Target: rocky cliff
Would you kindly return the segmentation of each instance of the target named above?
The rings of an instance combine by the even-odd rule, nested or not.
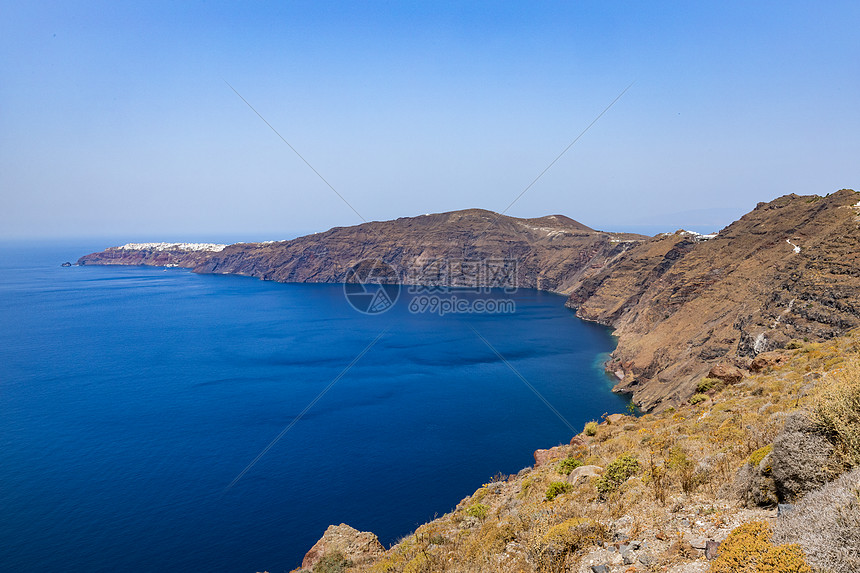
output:
[[[532,219],[520,219],[478,209],[466,210],[343,227],[282,242],[236,244],[209,251],[198,250],[181,252],[176,249],[157,251],[150,246],[136,250],[126,245],[81,257],[79,264],[173,265],[191,268],[200,273],[236,274],[284,282],[344,282],[349,269],[363,260],[374,259],[383,260],[397,270],[400,280],[415,284],[437,269],[434,263],[448,261],[442,271],[453,285],[468,285],[471,280],[470,262],[491,260],[508,266],[508,271],[515,273],[516,286],[568,293],[572,285],[648,237],[633,234],[599,232],[560,214]]]
[[[211,256],[224,249],[227,245],[206,243],[130,243],[116,247],[111,247],[103,251],[83,256],[76,262],[80,265],[137,265],[193,268],[201,264]]]
[[[860,194],[848,189],[824,197],[788,195],[760,205],[707,242],[685,233],[658,236],[626,251],[598,272],[574,285],[567,305],[577,310],[578,316],[614,327],[619,343],[608,366],[622,378],[616,389],[633,393],[636,402],[646,409],[677,403],[692,394],[697,381],[711,371],[723,372],[749,368],[756,355],[788,345],[792,341],[820,341],[839,336],[860,323]]]
[[[344,282],[348,269],[365,259],[383,260],[395,268],[400,280],[409,283],[424,283],[434,262],[447,261],[444,271],[451,285],[470,285],[469,262],[493,260],[515,273],[517,286],[570,294],[567,304],[581,317],[613,327],[619,341],[608,367],[621,378],[616,390],[630,393],[644,410],[680,403],[693,393],[697,380],[709,374],[737,380],[759,354],[787,346],[792,340],[819,341],[835,337],[860,324],[860,194],[848,189],[824,197],[787,195],[758,207],[711,238],[681,231],[649,238],[632,234],[599,232],[560,214],[534,219],[520,219],[475,209],[341,227],[283,242],[199,246],[155,244],[119,246],[80,258],[79,264],[181,265],[202,273],[238,274],[285,282]]]

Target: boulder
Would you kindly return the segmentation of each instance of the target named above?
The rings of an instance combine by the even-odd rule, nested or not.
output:
[[[615,424],[619,423],[625,419],[625,415],[620,413],[616,413],[605,416],[605,419],[608,424]]]
[[[720,363],[712,367],[709,372],[707,377],[719,379],[729,384],[735,384],[741,381],[744,377],[743,371],[734,365]]]
[[[776,366],[780,365],[790,360],[790,356],[778,351],[772,351],[757,355],[752,361],[750,365],[750,371],[757,372]]]
[[[681,563],[673,566],[668,569],[667,573],[706,573],[710,567],[710,564],[706,561],[693,561],[695,562]]]
[[[715,559],[718,556],[720,543],[713,540],[707,540],[705,550],[705,555],[706,559],[711,560]]]
[[[306,554],[302,563],[302,568],[311,569],[328,553],[339,552],[348,560],[357,565],[362,562],[380,556],[385,550],[376,535],[370,532],[361,532],[344,523],[329,526],[322,537]]]
[[[581,437],[577,435],[572,438],[569,443],[571,446],[580,447],[587,447],[587,444],[585,440]]]
[[[624,551],[620,551],[621,556],[623,564],[627,565],[631,565],[635,563],[637,556],[635,552],[631,548]]]
[[[680,539],[670,545],[667,551],[667,555],[672,559],[696,559],[700,554],[687,540]]]
[[[629,539],[630,535],[633,531],[635,521],[634,518],[629,515],[625,515],[610,523],[610,532],[612,535],[613,540],[620,541]]]
[[[594,477],[598,477],[604,472],[602,467],[594,465],[586,465],[574,469],[567,477],[567,482],[576,485],[583,483]]]
[[[566,454],[563,446],[557,446],[549,449],[539,449],[535,451],[533,455],[535,460],[535,467],[539,467],[549,462],[566,457]]]

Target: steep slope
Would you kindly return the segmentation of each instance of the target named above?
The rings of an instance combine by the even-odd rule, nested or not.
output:
[[[692,394],[696,381],[719,363],[747,368],[757,354],[785,346],[793,339],[821,341],[832,338],[860,324],[860,194],[848,189],[825,197],[788,195],[760,205],[709,241],[694,241],[692,235],[680,233],[656,237],[631,249],[598,272],[575,285],[567,304],[583,318],[613,326],[620,341],[609,366],[622,378],[616,389],[634,393],[634,400],[645,409],[679,402]]]

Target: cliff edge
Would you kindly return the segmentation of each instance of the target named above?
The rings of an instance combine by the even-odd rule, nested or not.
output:
[[[843,190],[825,197],[788,195],[760,205],[707,241],[686,232],[658,236],[628,250],[598,272],[574,286],[567,303],[580,317],[613,327],[619,340],[608,367],[620,377],[616,390],[633,393],[635,402],[645,410],[681,402],[693,393],[697,381],[710,372],[735,372],[749,369],[757,355],[785,347],[792,341],[823,341],[841,335],[860,324],[860,193]]]

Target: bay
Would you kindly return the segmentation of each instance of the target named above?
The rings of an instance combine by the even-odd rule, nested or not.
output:
[[[466,300],[494,298],[513,301],[515,313],[410,313],[411,295],[404,291],[392,309],[376,316],[359,313],[348,304],[342,285],[277,283],[236,276],[198,275],[185,270],[144,267],[59,267],[60,263],[103,248],[111,242],[54,242],[0,244],[0,534],[0,561],[6,569],[82,571],[192,569],[214,571],[284,571],[299,566],[303,555],[330,524],[344,523],[377,534],[386,546],[424,522],[446,512],[498,472],[512,473],[533,463],[533,450],[566,442],[587,421],[624,408],[627,400],[612,394],[601,364],[615,344],[608,329],[576,319],[560,295],[524,289],[511,293],[456,294]]]

